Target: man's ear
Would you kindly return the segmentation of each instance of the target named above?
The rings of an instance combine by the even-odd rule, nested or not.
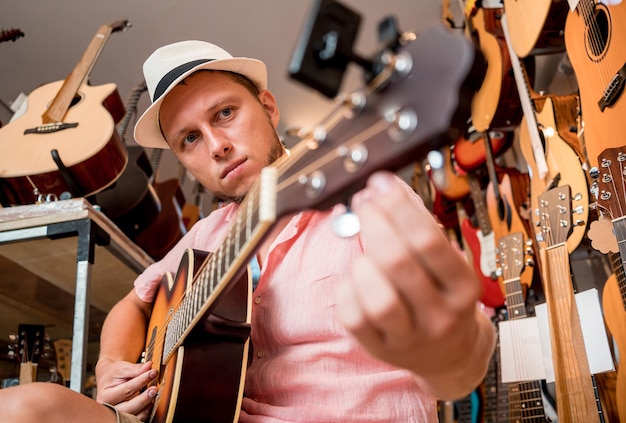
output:
[[[263,90],[259,95],[259,99],[266,110],[275,129],[277,127],[280,119],[280,112],[278,107],[277,102],[274,96],[271,92],[267,90]]]

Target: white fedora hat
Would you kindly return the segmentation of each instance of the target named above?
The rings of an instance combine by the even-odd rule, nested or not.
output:
[[[202,69],[228,71],[240,74],[248,78],[261,90],[267,89],[267,72],[265,64],[257,59],[238,57],[234,57],[223,49],[215,45],[204,41],[191,40],[166,45],[156,50],[144,63],[143,68],[144,76],[151,100],[151,104],[138,120],[134,130],[134,137],[138,144],[151,148],[170,148],[162,134],[159,123],[159,110],[163,99],[177,84],[192,73]]]

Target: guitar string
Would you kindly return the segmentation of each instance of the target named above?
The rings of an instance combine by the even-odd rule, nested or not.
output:
[[[595,14],[594,12],[595,0],[580,0],[579,5],[581,8],[581,12],[583,16],[584,26],[586,30],[584,36],[586,36],[587,30],[589,34],[588,38],[592,49],[592,57],[599,55],[604,51],[601,32],[597,22],[594,18]],[[610,80],[611,76],[610,77],[611,72],[607,65],[601,61],[596,68],[598,74],[601,81],[605,82]]]

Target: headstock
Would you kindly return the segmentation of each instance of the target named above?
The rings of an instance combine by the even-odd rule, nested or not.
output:
[[[515,232],[502,237],[498,241],[498,248],[497,246],[500,267],[502,276],[505,281],[510,279],[519,278],[525,266],[524,256],[526,251],[525,246],[524,237],[522,232]]]
[[[626,214],[626,149],[622,147],[604,149],[598,157],[599,173],[597,180],[596,194],[598,207],[603,211],[608,212],[612,219],[620,218]]]
[[[120,31],[124,31],[128,29],[131,25],[128,20],[120,20],[116,21],[113,21],[107,25],[111,28],[111,32],[114,33]]]
[[[62,377],[64,385],[68,385],[71,374],[71,363],[72,341],[71,339],[58,339],[53,342],[56,358],[56,367],[58,374]]]
[[[16,358],[22,363],[31,362],[36,365],[41,358],[46,348],[46,343],[45,326],[37,324],[19,324],[18,326]]]
[[[540,195],[538,199],[541,233],[541,240],[545,242],[548,247],[557,245],[566,242],[572,230],[572,225],[571,194],[569,185],[563,185],[552,189]]]
[[[430,25],[396,51],[384,53],[386,67],[363,89],[341,98],[340,104],[335,112],[307,134],[291,151],[291,157],[277,165],[280,172],[278,214],[283,215],[306,208],[326,208],[344,200],[364,186],[366,178],[375,171],[383,169],[394,171],[425,157],[427,153],[457,140],[466,128],[473,96],[484,78],[485,64],[476,48],[462,34],[454,34],[442,25]]]

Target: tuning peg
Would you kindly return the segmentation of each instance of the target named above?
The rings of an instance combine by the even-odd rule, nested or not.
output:
[[[333,232],[340,237],[344,238],[348,238],[358,234],[361,228],[360,223],[358,216],[352,212],[351,208],[347,204],[345,212],[339,215],[333,219],[332,224]]]
[[[534,267],[535,263],[533,259],[531,258],[527,258],[525,262],[525,265],[529,267]]]
[[[592,179],[596,180],[599,178],[600,172],[598,168],[594,166],[589,171],[589,175]]]

